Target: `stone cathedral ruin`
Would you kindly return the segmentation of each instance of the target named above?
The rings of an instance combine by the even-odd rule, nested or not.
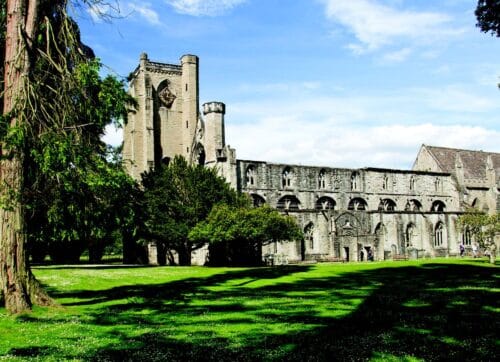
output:
[[[130,93],[137,99],[139,107],[136,113],[132,113],[124,130],[123,160],[128,173],[138,181],[143,172],[178,154],[193,162],[216,168],[234,188],[250,195],[256,207],[264,203],[295,217],[304,231],[305,239],[300,241],[280,243],[264,247],[263,255],[290,262],[314,260],[321,261],[336,260],[357,261],[366,260],[369,255],[376,260],[399,258],[414,258],[457,255],[460,242],[470,249],[472,241],[468,231],[459,232],[456,225],[457,217],[468,207],[473,206],[489,213],[499,212],[500,206],[500,154],[423,145],[418,153],[412,170],[373,168],[350,169],[344,168],[303,166],[237,159],[235,150],[226,145],[224,126],[225,104],[220,102],[208,102],[199,107],[199,58],[193,55],[183,55],[179,65],[151,62],[145,54],[141,54],[139,65],[132,74]],[[207,251],[203,249],[193,253],[193,264],[204,264]]]

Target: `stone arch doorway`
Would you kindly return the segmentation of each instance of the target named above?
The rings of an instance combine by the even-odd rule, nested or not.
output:
[[[359,240],[359,230],[360,224],[357,218],[352,214],[348,213],[344,213],[337,218],[335,222],[336,228],[336,236],[342,255],[341,257],[346,261],[359,259]]]

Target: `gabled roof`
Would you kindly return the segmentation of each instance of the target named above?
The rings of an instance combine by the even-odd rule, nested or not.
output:
[[[470,150],[449,148],[424,145],[424,146],[437,162],[443,172],[452,173],[455,171],[457,161],[462,162],[465,179],[484,179],[486,175],[487,164],[489,155],[491,157],[492,165],[498,176],[500,173],[500,153],[487,152]]]

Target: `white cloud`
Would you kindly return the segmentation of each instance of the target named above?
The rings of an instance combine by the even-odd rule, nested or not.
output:
[[[395,63],[401,62],[405,60],[411,55],[413,51],[409,48],[404,48],[397,51],[392,52],[388,53],[383,56],[383,60],[384,62]]]
[[[195,16],[216,16],[221,15],[232,9],[237,6],[245,2],[247,0],[165,0],[168,4],[172,6],[178,13],[190,15]]]
[[[476,113],[494,112],[499,109],[499,104],[497,100],[480,94],[469,91],[462,86],[456,85],[448,85],[433,89],[415,89],[414,93],[427,107],[438,110],[448,112],[463,113],[461,112]]]
[[[136,3],[129,3],[127,4],[128,10],[134,13],[137,13],[149,23],[153,25],[157,25],[160,24],[160,19],[158,13],[154,10],[152,8],[150,3],[144,3],[144,2],[140,4],[140,5]]]
[[[103,137],[102,136],[102,141],[110,145],[114,146],[118,146],[122,143],[123,139],[123,129],[121,128],[116,128],[115,126],[111,125],[107,125],[105,129],[105,133]]]
[[[327,121],[313,123],[291,117],[262,118],[251,124],[227,124],[227,137],[231,145],[235,147],[238,159],[249,159],[296,164],[298,163],[312,165],[338,167],[379,167],[403,169],[410,169],[421,144],[426,144],[459,148],[482,149],[493,151],[499,151],[496,141],[500,136],[500,132],[481,127],[457,125],[449,126],[441,126],[428,123],[419,125],[397,125],[365,127],[337,126]]]
[[[151,24],[155,25],[160,24],[160,19],[158,13],[152,9],[151,3],[147,2],[143,2],[139,3],[135,1],[133,2],[125,2],[120,7],[118,1],[111,1],[109,2],[93,4],[89,5],[87,11],[95,22],[100,22],[104,19],[116,17],[128,17],[131,15],[137,14]]]
[[[327,18],[348,28],[355,36],[359,42],[348,46],[355,54],[360,54],[378,49],[402,39],[428,42],[430,38],[441,37],[459,33],[462,31],[450,28],[451,17],[443,13],[406,10],[401,10],[382,4],[378,1],[372,0],[321,0],[325,5],[325,10]]]
[[[242,102],[228,102],[226,124],[226,141],[236,149],[238,158],[341,167],[364,167],[411,168],[418,149],[423,144],[461,148],[481,149],[496,152],[500,151],[498,143],[500,132],[497,119],[490,116],[500,111],[496,92],[482,94],[469,89],[467,85],[448,85],[437,88],[410,88],[386,90],[376,95],[344,92],[335,95],[325,96],[323,86],[315,92],[305,92],[299,83],[284,83],[247,85],[247,89],[256,89],[260,91],[238,97],[248,99]],[[278,87],[282,92],[276,93]]]

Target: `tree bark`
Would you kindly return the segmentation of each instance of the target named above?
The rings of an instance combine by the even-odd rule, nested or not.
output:
[[[0,162],[0,193],[2,204],[0,211],[0,284],[6,309],[11,313],[20,313],[31,309],[32,304],[46,305],[54,303],[43,290],[31,272],[26,251],[26,229],[22,199],[23,183],[23,150],[22,144],[13,145],[2,142],[1,147],[2,158]],[[22,113],[12,112],[19,110],[17,106],[22,100],[24,87],[31,68],[28,50],[37,25],[39,0],[7,0],[7,14],[4,77],[4,94],[3,115],[11,114],[10,128],[22,130],[23,124]]]

